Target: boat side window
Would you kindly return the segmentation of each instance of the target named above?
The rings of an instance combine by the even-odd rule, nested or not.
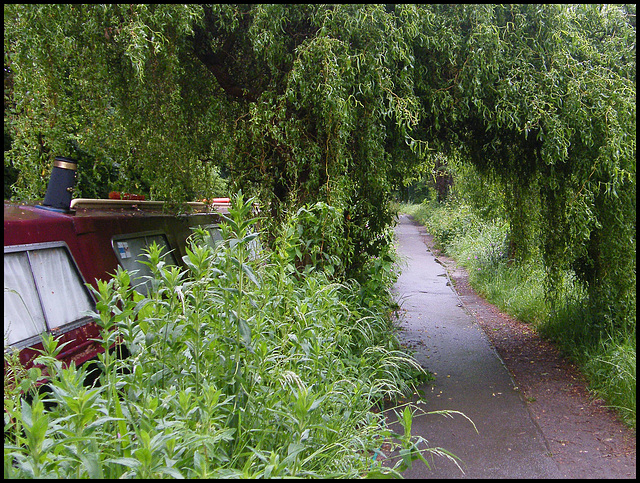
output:
[[[5,247],[4,260],[4,331],[5,345],[24,347],[40,341],[37,337],[43,332],[60,329],[62,331],[73,323],[85,323],[92,319],[87,313],[94,309],[94,302],[66,246],[51,246],[51,244],[40,244],[31,246]]]
[[[148,261],[145,250],[154,242],[162,249],[163,259],[166,263],[175,265],[177,264],[171,248],[165,235],[164,234],[137,234],[114,238],[112,241],[116,255],[122,267],[131,272],[132,280],[132,284],[139,293],[146,296],[150,287],[150,279],[152,275],[151,269],[140,261]]]
[[[207,242],[213,249],[217,245],[223,241],[223,238],[221,230],[218,224],[212,224],[208,225],[202,225],[201,228],[205,229],[209,233],[210,237]]]
[[[223,241],[223,237],[219,224],[214,224],[210,225],[205,225],[201,227],[208,231],[210,235],[210,240],[207,242],[213,247],[214,247]],[[262,249],[259,238],[255,238],[248,243],[249,255],[252,258],[257,259]],[[237,242],[233,240],[230,241],[230,246],[234,247]]]

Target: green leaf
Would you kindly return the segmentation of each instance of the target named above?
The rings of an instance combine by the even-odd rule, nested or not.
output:
[[[124,457],[117,458],[112,458],[104,461],[107,463],[112,463],[124,466],[131,469],[135,469],[141,466],[141,462],[134,458]]]
[[[238,323],[238,329],[241,336],[246,346],[250,346],[252,337],[251,330],[246,320],[242,318],[238,317],[237,319]]]
[[[306,445],[301,443],[293,443],[293,442],[288,445],[287,450],[287,457],[283,460],[283,464],[291,464],[296,460],[299,453],[305,450]]]
[[[81,461],[87,472],[88,477],[92,479],[103,479],[104,475],[101,462],[98,454],[92,453],[81,453],[78,455]]]
[[[242,270],[249,278],[258,288],[260,287],[260,283],[257,279],[255,274],[249,265],[243,263],[241,266]]]

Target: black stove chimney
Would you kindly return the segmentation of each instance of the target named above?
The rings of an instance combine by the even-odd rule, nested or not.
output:
[[[43,202],[42,207],[50,210],[68,212],[70,209],[72,194],[75,185],[77,169],[77,160],[64,157],[56,157],[54,161],[53,167],[46,194]]]

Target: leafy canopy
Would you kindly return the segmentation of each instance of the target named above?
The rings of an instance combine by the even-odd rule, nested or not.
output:
[[[207,196],[219,189],[221,172],[232,184],[230,188],[258,196],[275,221],[283,219],[286,212],[320,201],[335,207],[349,273],[357,273],[369,256],[382,253],[389,242],[393,215],[388,206],[392,191],[406,178],[448,156],[474,165],[480,175],[496,179],[503,187],[514,250],[522,256],[541,250],[552,289],[560,270],[571,269],[590,289],[593,303],[635,313],[635,156],[636,152],[635,53],[635,6],[603,5],[224,5],[5,5],[5,127],[13,140],[4,160],[20,172],[13,189],[17,198],[42,197],[53,156],[64,155],[80,158],[80,193],[97,193],[113,180],[124,189],[147,190],[152,196],[179,199]]]

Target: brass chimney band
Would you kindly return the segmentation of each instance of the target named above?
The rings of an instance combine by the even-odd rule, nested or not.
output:
[[[71,163],[59,160],[60,159],[55,159],[53,165],[55,167],[76,171],[77,167],[77,164],[73,163]]]

